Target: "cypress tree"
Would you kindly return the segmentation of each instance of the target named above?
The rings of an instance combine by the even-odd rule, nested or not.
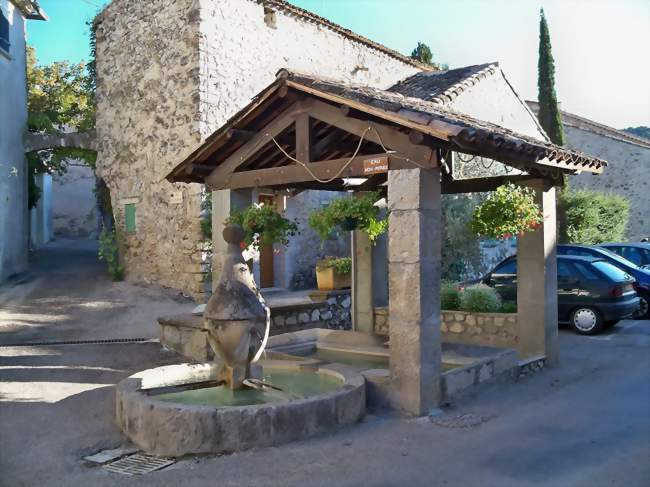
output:
[[[538,69],[538,95],[539,109],[538,118],[541,125],[548,135],[553,143],[561,146],[565,144],[565,139],[560,110],[559,111],[555,86],[555,71],[550,38],[549,30],[543,9],[540,9],[540,16],[539,50]]]

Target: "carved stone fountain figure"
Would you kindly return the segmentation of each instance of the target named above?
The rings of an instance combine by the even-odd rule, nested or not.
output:
[[[223,238],[228,244],[226,259],[217,285],[211,297],[208,301],[203,316],[203,326],[207,333],[208,341],[215,353],[215,360],[220,364],[219,379],[232,389],[239,389],[245,387],[244,381],[248,379],[261,379],[261,366],[255,364],[263,351],[269,331],[268,311],[248,267],[243,258],[240,246],[244,236],[244,231],[240,226],[232,225],[223,229]]]

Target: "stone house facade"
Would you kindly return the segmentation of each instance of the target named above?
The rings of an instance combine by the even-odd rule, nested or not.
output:
[[[591,189],[623,196],[629,200],[631,208],[628,230],[628,238],[633,241],[650,236],[650,140],[627,133],[571,113],[561,111],[566,140],[566,147],[590,154],[609,161],[605,175],[595,176],[587,174],[580,174],[569,177],[569,183],[572,188]],[[535,113],[538,109],[537,102],[527,101]]]
[[[24,271],[27,266],[29,223],[27,199],[27,166],[23,141],[23,135],[27,126],[26,51],[26,20],[46,20],[45,14],[39,9],[37,2],[25,0],[20,1],[0,0],[0,281],[13,274]]]
[[[162,180],[176,163],[242,107],[284,67],[320,74],[328,74],[350,81],[384,87],[421,70],[421,66],[404,56],[283,1],[275,0],[113,0],[97,18],[97,105],[98,175],[105,180],[110,190],[118,228],[124,229],[126,212],[134,224],[122,237],[127,278],[148,281],[180,289],[198,298],[203,291],[202,263],[205,258],[200,239],[201,186],[194,184],[170,184]],[[304,192],[291,203],[297,208],[320,203],[327,197]],[[286,272],[279,285],[286,286],[291,278]],[[311,241],[308,248],[316,248],[319,244]]]

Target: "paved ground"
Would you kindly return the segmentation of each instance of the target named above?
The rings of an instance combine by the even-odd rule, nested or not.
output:
[[[410,420],[389,416],[368,416],[364,422],[335,434],[274,448],[260,449],[227,456],[187,458],[164,470],[132,479],[83,464],[81,456],[121,444],[123,439],[112,422],[113,384],[135,371],[178,360],[173,354],[162,352],[156,343],[101,345],[27,346],[0,347],[0,486],[115,486],[119,485],[174,486],[414,486],[505,487],[509,486],[588,487],[646,487],[650,480],[650,322],[627,321],[606,335],[586,339],[562,330],[560,337],[562,365],[513,384],[502,385],[446,409],[448,417],[470,413],[485,420],[481,425],[462,429],[434,425],[426,419]],[[0,343],[31,343],[35,341],[154,336],[156,315],[189,310],[193,305],[170,291],[107,281],[92,256],[92,249],[68,251],[62,244],[41,252],[30,277],[20,284],[0,288]]]

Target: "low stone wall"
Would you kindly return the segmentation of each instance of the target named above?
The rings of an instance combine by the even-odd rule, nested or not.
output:
[[[312,302],[297,305],[277,306],[271,308],[272,324],[271,334],[276,334],[311,328],[324,328],[342,330],[349,330],[351,326],[351,297],[349,289],[329,292],[315,292],[311,294]]]
[[[441,326],[442,340],[445,342],[507,348],[517,348],[518,342],[518,322],[516,313],[473,313],[461,311],[443,311],[441,317]],[[388,308],[382,307],[374,310],[374,328],[376,335],[389,335],[389,317]]]

